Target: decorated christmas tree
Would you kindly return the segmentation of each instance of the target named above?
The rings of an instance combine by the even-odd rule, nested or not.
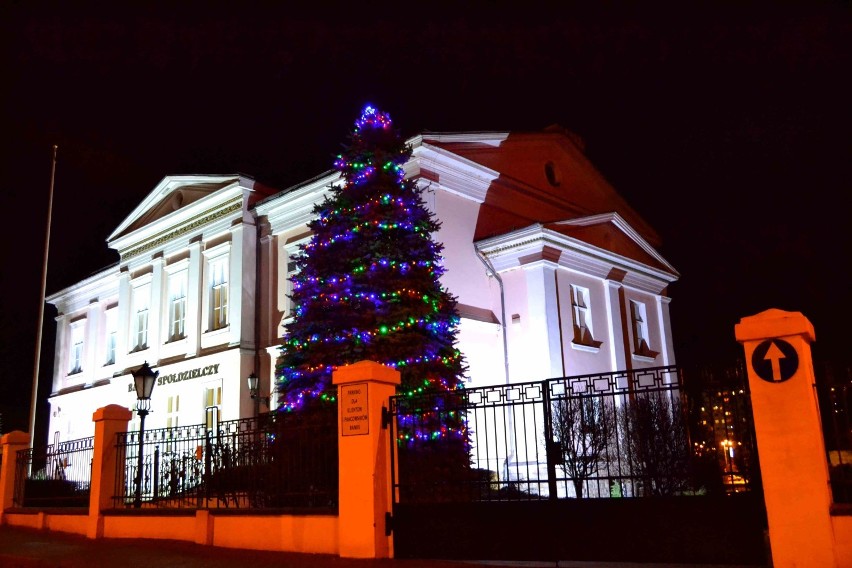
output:
[[[297,270],[291,278],[293,286],[294,319],[287,327],[276,372],[280,411],[293,411],[321,403],[331,385],[333,369],[368,359],[399,370],[401,377],[400,393],[410,395],[455,392],[462,388],[463,357],[455,346],[459,319],[455,299],[438,281],[443,273],[440,254],[444,246],[431,238],[440,225],[425,205],[415,181],[405,179],[403,167],[413,153],[393,125],[389,115],[367,105],[351,132],[346,147],[333,164],[342,175],[342,184],[332,186],[326,199],[314,208],[314,218],[308,225],[313,235],[294,258]],[[442,419],[422,428],[408,428],[404,434],[412,439],[433,439],[443,437],[463,437],[461,421]]]

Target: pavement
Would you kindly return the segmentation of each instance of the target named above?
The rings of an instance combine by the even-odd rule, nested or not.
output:
[[[455,561],[416,559],[346,559],[331,555],[293,553],[236,549],[207,546],[181,541],[142,539],[117,539],[111,538],[92,540],[80,535],[2,525],[0,529],[0,568],[274,568],[509,568],[722,568],[709,565],[623,563],[564,561],[547,562],[487,561]],[[747,568],[743,567],[726,566],[724,568]]]

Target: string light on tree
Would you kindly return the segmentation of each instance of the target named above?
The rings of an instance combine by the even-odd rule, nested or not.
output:
[[[389,114],[367,105],[357,120],[344,150],[333,163],[344,181],[331,189],[326,199],[314,208],[314,218],[308,225],[313,235],[293,259],[296,264],[291,297],[295,307],[293,321],[287,326],[277,369],[277,385],[283,410],[295,411],[318,400],[330,386],[333,369],[363,360],[373,360],[401,371],[400,392],[409,396],[461,391],[465,362],[455,345],[459,318],[455,299],[439,283],[444,270],[441,261],[442,245],[431,239],[440,226],[423,201],[415,181],[405,179],[404,164],[411,158],[411,151],[395,128]],[[403,437],[412,440],[465,436],[464,422],[454,413],[450,419],[404,429]]]

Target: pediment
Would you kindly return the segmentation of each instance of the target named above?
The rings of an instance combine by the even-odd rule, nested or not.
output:
[[[500,134],[476,133],[453,135],[424,135],[424,141],[500,173],[488,188],[476,227],[476,239],[483,239],[534,223],[548,223],[566,219],[586,217],[615,211],[655,247],[661,245],[659,235],[618,193],[584,155],[584,142],[575,134],[555,124],[538,132]]]
[[[140,204],[113,232],[107,240],[112,241],[146,226],[154,223],[201,200],[214,194],[224,188],[239,182],[239,176],[166,176]]]
[[[616,213],[609,213],[589,217],[544,224],[544,228],[553,231],[603,250],[657,269],[677,275],[679,273],[667,261],[624,220]]]
[[[533,224],[476,242],[476,249],[486,256],[498,272],[515,269],[528,264],[540,261],[548,261],[564,267],[597,277],[611,279],[613,274],[619,274],[618,280],[637,288],[658,293],[681,276],[676,269],[664,258],[632,227],[615,212],[543,224]]]

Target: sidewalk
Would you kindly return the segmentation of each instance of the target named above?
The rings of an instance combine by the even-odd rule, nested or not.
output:
[[[470,563],[423,561],[365,560],[340,559],[336,556],[233,549],[199,545],[190,542],[140,539],[105,539],[93,540],[79,535],[6,526],[0,526],[0,568],[233,568],[391,568],[461,568],[472,568]],[[260,541],[264,535],[258,535]]]
[[[330,555],[305,554],[222,548],[177,541],[134,539],[104,539],[94,540],[78,535],[6,526],[0,526],[0,568],[289,568],[479,568],[486,567],[561,568],[689,568],[693,565],[677,564],[605,563],[572,561],[544,562],[408,560],[377,560],[343,559]],[[700,565],[700,568],[722,568],[716,566]]]

